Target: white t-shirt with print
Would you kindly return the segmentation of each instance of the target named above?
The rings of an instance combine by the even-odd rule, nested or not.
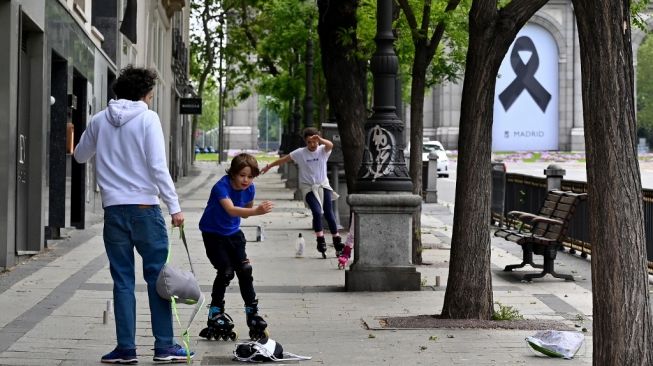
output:
[[[309,151],[306,147],[299,148],[291,152],[290,155],[291,159],[298,165],[299,171],[299,182],[302,183],[311,185],[316,184],[320,184],[327,180],[327,173],[326,168],[328,159],[331,153],[331,150],[327,152],[324,145],[319,145],[317,149],[313,152]]]

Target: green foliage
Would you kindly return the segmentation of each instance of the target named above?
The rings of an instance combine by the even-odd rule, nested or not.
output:
[[[417,42],[426,42],[421,44],[422,48],[434,41],[433,36],[434,30],[440,23],[444,26],[445,30],[436,50],[434,58],[427,68],[425,83],[427,88],[445,81],[457,81],[463,74],[468,38],[468,21],[467,17],[472,0],[462,0],[458,6],[452,11],[445,11],[448,3],[446,0],[433,0],[430,8],[425,8],[425,0],[407,0],[416,21],[416,27],[412,28],[404,10],[395,24],[399,36],[396,45],[401,62],[408,70],[407,74],[417,77],[412,70]],[[422,18],[428,16],[427,29],[422,28]],[[430,9],[429,14],[424,14],[424,11]]]
[[[498,310],[493,311],[492,320],[522,320],[524,319],[520,312],[516,309],[511,306],[504,305],[499,302],[495,302],[498,308]]]
[[[218,37],[221,32],[214,32],[213,30],[220,29],[218,19],[220,11],[219,0],[196,0],[191,2],[191,19],[190,24],[189,47],[190,55],[189,70],[190,78],[196,85],[198,94],[202,94],[205,89],[215,89],[216,83],[215,75],[218,65]]]
[[[205,89],[205,90],[202,96],[202,115],[197,116],[198,120],[198,124],[197,128],[201,130],[207,131],[214,128],[218,126],[219,112],[219,102],[218,91],[214,88],[209,89]]]
[[[648,36],[638,49],[637,84],[637,92],[636,92],[638,135],[646,138],[649,142],[653,141],[653,37]]]
[[[631,22],[637,27],[643,31],[648,32],[648,28],[644,14],[650,4],[650,0],[631,0]]]
[[[270,163],[279,158],[275,155],[270,155],[261,153],[254,155],[260,167],[266,165],[264,164]],[[220,154],[214,153],[199,153],[195,155],[196,161],[206,161],[213,162],[218,160]]]
[[[320,52],[316,29],[317,25],[317,8],[314,2],[297,0],[244,1],[227,13],[228,35],[229,40],[224,51],[227,66],[227,90],[238,91],[231,94],[232,102],[243,100],[256,92],[279,101],[270,106],[285,120],[290,116],[289,102],[293,100],[302,100],[304,96],[305,78],[306,45],[309,38],[313,40],[314,78],[314,99],[318,101],[324,99],[325,88],[322,79],[316,76],[321,75]]]

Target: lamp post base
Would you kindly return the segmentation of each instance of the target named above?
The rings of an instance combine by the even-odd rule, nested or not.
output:
[[[406,266],[404,267],[397,267],[359,268],[347,270],[345,274],[345,287],[347,291],[420,291],[421,287],[421,274],[412,266]]]
[[[348,196],[348,202],[355,215],[355,228],[354,261],[345,275],[345,287],[347,291],[419,291],[421,284],[421,275],[411,263],[412,216],[422,201],[420,196],[407,193],[385,192],[385,194],[352,194]]]

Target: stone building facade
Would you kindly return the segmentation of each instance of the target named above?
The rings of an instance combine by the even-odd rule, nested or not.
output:
[[[522,108],[515,113],[505,109],[500,100],[501,95],[508,87],[510,82],[523,76],[516,75],[512,62],[524,48],[523,44],[516,47],[514,42],[504,60],[497,81],[494,118],[493,151],[518,150],[541,150],[584,151],[585,146],[582,104],[579,43],[572,4],[570,0],[552,0],[534,15],[517,37],[515,43],[522,35],[534,40],[537,62],[529,63],[523,60],[517,62],[517,69],[535,66],[534,81],[543,86],[551,97],[545,113],[537,104],[537,92],[535,98],[527,88],[522,90],[511,107]],[[460,107],[463,82],[457,83],[445,83],[433,89],[431,94],[426,97],[424,113],[424,137],[441,141],[447,149],[456,150],[458,145],[458,128],[460,117]],[[633,52],[636,61],[638,47],[645,39],[645,32],[633,27]],[[533,125],[521,131],[514,125]],[[545,65],[550,65],[547,71]],[[408,133],[411,126],[407,126]]]
[[[63,238],[69,228],[84,229],[87,224],[100,218],[102,211],[101,202],[95,180],[93,161],[79,165],[71,157],[72,151],[92,115],[104,108],[112,97],[111,86],[121,68],[129,64],[154,68],[160,76],[153,108],[160,115],[165,136],[171,173],[176,178],[186,173],[191,157],[189,116],[179,115],[178,100],[192,92],[188,82],[188,21],[190,12],[188,2],[184,0],[0,0],[0,86],[0,169],[5,172],[0,181],[0,268],[12,267],[24,256],[40,252],[48,245],[48,241]]]

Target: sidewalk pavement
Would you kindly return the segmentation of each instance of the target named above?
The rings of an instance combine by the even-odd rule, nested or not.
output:
[[[577,282],[566,282],[549,276],[529,283],[520,282],[518,273],[502,273],[503,265],[521,262],[520,247],[497,238],[492,239],[492,265],[494,300],[517,309],[526,319],[550,319],[587,328],[586,341],[573,361],[538,356],[526,346],[524,339],[535,331],[482,329],[384,329],[377,317],[437,314],[441,311],[447,278],[451,230],[453,219],[452,208],[444,204],[424,204],[422,217],[425,264],[418,266],[423,285],[422,290],[414,292],[344,292],[344,270],[338,270],[332,247],[325,261],[314,248],[310,213],[284,186],[279,175],[273,171],[256,179],[257,201],[268,199],[275,202],[273,213],[242,220],[249,241],[247,252],[252,261],[260,311],[269,323],[270,337],[282,344],[286,351],[313,357],[308,361],[287,361],[280,364],[370,365],[514,365],[591,364],[592,343],[591,330],[592,305],[589,261],[569,254],[559,254],[556,266],[561,272],[574,274]],[[100,221],[81,231],[71,231],[67,239],[49,243],[50,249],[0,275],[0,365],[80,365],[99,364],[99,357],[115,347],[115,328],[111,312],[105,325],[103,314],[112,300],[112,284],[102,240],[102,225]],[[224,172],[224,167],[198,161],[189,176],[179,181],[178,190],[186,220],[186,234],[194,264],[203,292],[209,296],[215,272],[206,257],[197,225],[212,186]],[[207,311],[201,311],[193,322],[191,332],[196,365],[230,365],[239,363],[231,360],[235,342],[206,340],[196,336],[205,325]],[[140,364],[152,364],[153,355],[147,296],[139,259],[137,255],[137,343]],[[241,339],[246,340],[248,332],[237,283],[235,279],[226,294],[226,311],[232,316]],[[188,268],[183,246],[176,236],[171,236],[173,243],[172,263]],[[294,244],[299,232],[307,239],[305,258],[294,258]],[[192,306],[179,305],[182,324],[189,318]],[[264,241],[256,242],[256,225],[264,226]],[[440,286],[435,285],[439,275]]]

